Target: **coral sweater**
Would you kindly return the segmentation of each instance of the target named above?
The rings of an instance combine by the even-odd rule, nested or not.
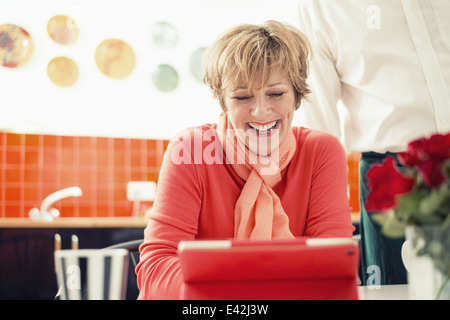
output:
[[[206,163],[208,155],[219,156],[212,151],[214,138],[209,137],[210,132],[215,132],[216,125],[205,125],[189,130],[188,137],[184,133],[182,145],[172,140],[165,154],[153,208],[149,214],[149,222],[145,232],[145,240],[140,249],[142,258],[136,269],[141,299],[179,299],[183,284],[180,262],[176,252],[179,241],[199,239],[233,239],[234,225],[234,210],[235,204],[245,183],[234,171],[229,163]],[[290,164],[282,171],[282,180],[272,188],[278,196],[289,219],[289,227],[294,236],[319,237],[351,237],[354,229],[351,223],[350,211],[347,193],[347,166],[345,154],[339,140],[328,134],[303,128],[292,128],[298,144]],[[193,137],[204,136],[201,149],[195,143]],[[179,164],[180,154],[185,161]]]

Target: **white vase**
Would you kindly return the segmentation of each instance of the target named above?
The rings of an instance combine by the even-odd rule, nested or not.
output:
[[[449,249],[442,244],[448,243],[448,235],[442,235],[437,227],[435,231],[431,228],[425,231],[428,236],[427,240],[423,236],[423,229],[419,231],[416,226],[408,226],[405,231],[405,242],[402,248],[402,256],[405,267],[408,272],[409,298],[416,300],[428,300],[439,299],[450,300],[450,281],[446,281],[446,274],[437,269],[430,255],[418,255],[418,252],[425,246],[425,241],[430,241],[434,241],[433,245],[437,252],[444,250],[443,254],[449,254],[444,251]],[[442,237],[447,237],[444,241]]]

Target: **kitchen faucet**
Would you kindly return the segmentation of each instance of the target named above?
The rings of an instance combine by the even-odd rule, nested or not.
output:
[[[55,208],[50,208],[55,202],[68,197],[78,197],[82,195],[82,191],[79,187],[71,187],[59,190],[49,195],[42,201],[40,210],[36,207],[31,209],[29,212],[29,216],[32,220],[41,221],[52,221],[59,216],[59,211]]]

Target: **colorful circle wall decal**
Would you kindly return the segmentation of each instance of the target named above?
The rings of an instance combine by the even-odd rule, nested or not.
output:
[[[118,39],[106,39],[98,45],[95,54],[95,60],[98,67],[102,73],[109,77],[118,79],[123,78],[130,74],[135,65],[135,55],[133,50],[125,41]]]
[[[155,87],[161,91],[165,92],[169,92],[174,90],[178,85],[179,79],[177,71],[171,66],[167,64],[159,64],[152,74],[152,79]]]
[[[205,47],[200,47],[193,52],[190,57],[189,62],[191,72],[196,79],[201,82],[203,82],[202,61],[204,53],[205,52],[207,48]]]
[[[51,39],[60,44],[64,45],[73,43],[77,39],[79,32],[79,28],[75,20],[68,16],[64,15],[56,15],[49,20],[47,26],[47,32]]]
[[[64,87],[68,87],[72,85],[78,80],[79,72],[77,64],[70,58],[61,56],[62,57],[57,57],[51,60],[48,64],[47,68],[47,72],[48,76],[52,82],[59,86]]]
[[[2,24],[0,27],[0,64],[5,67],[14,68],[24,65],[29,61],[33,53],[34,49],[33,41],[29,33],[23,28],[14,24]]]
[[[155,44],[160,47],[170,49],[174,47],[178,43],[179,35],[177,29],[171,24],[165,21],[161,21],[154,24],[152,28],[152,37]]]

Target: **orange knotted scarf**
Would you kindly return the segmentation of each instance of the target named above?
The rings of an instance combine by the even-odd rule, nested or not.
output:
[[[227,158],[227,162],[231,164],[238,176],[246,182],[235,205],[235,218],[234,239],[266,240],[275,239],[293,239],[294,237],[289,229],[289,220],[282,206],[279,198],[271,188],[281,180],[281,172],[289,163],[296,149],[296,140],[291,130],[275,150],[271,152],[269,156],[259,156],[248,149],[235,132],[226,113],[220,117],[217,129],[218,135]]]

